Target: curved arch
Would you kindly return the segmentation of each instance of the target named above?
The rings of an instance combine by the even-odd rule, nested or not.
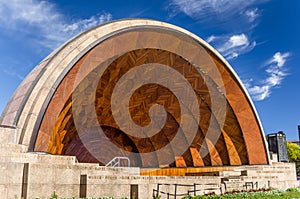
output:
[[[241,164],[267,164],[269,163],[263,130],[260,123],[256,110],[246,90],[236,74],[224,58],[203,40],[191,33],[181,28],[165,23],[157,21],[140,19],[131,19],[129,20],[123,20],[107,23],[89,30],[82,34],[71,40],[50,55],[35,68],[20,86],[5,109],[3,118],[0,124],[16,128],[17,135],[16,136],[20,144],[27,145],[30,150],[38,150],[47,151],[44,145],[48,146],[53,128],[59,114],[63,111],[62,108],[78,83],[90,73],[95,68],[102,64],[109,64],[119,56],[130,50],[151,48],[165,51],[177,54],[200,70],[205,74],[212,79],[217,90],[225,96],[229,106],[233,113],[231,119],[235,121],[241,130],[242,136],[245,142],[240,144],[247,149],[247,161],[241,161]],[[239,154],[237,144],[230,139],[232,135],[227,133],[222,127],[220,128],[225,144],[232,145],[236,148],[231,154]],[[193,77],[194,72],[186,71],[191,72],[190,76],[194,85],[198,83]],[[260,157],[255,156],[257,153],[262,154]],[[217,115],[212,114],[212,116],[217,118]],[[210,100],[207,104],[211,105]],[[230,128],[227,124],[226,128]],[[228,146],[224,146],[226,150]],[[182,72],[185,72],[183,67]]]

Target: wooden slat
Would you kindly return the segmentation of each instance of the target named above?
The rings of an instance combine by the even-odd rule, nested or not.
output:
[[[80,59],[63,79],[48,106],[42,121],[37,138],[35,147],[35,151],[45,151],[55,154],[61,154],[76,155],[81,162],[98,162],[97,156],[104,158],[131,152],[140,153],[141,156],[132,157],[136,165],[142,167],[158,167],[166,164],[161,161],[159,154],[154,153],[145,159],[142,154],[156,151],[166,146],[168,147],[168,155],[175,157],[173,145],[168,145],[178,132],[182,138],[178,144],[183,146],[187,145],[185,133],[178,131],[181,122],[179,101],[168,89],[156,84],[145,85],[136,90],[129,101],[129,109],[132,119],[139,125],[144,126],[150,123],[148,113],[151,106],[157,103],[163,105],[167,112],[167,121],[162,130],[152,137],[142,139],[133,137],[120,130],[111,113],[110,101],[113,89],[121,77],[127,72],[135,67],[147,63],[157,63],[166,65],[178,71],[192,86],[197,96],[201,115],[197,134],[190,146],[180,157],[180,161],[176,159],[174,166],[204,166],[254,164],[263,164],[267,163],[263,140],[260,134],[260,128],[253,111],[243,92],[235,79],[224,64],[215,56],[211,52],[208,57],[205,49],[192,39],[171,33],[166,30],[148,31],[130,31],[110,38],[98,45]],[[83,115],[80,122],[88,128],[94,128],[94,122],[89,114],[96,108],[97,118],[100,126],[104,127],[105,135],[98,136],[98,131],[93,132],[95,137],[88,142],[94,150],[89,152],[78,135],[72,112],[73,101],[77,95],[87,96],[87,100],[76,103],[83,105],[81,111]],[[216,85],[226,90],[226,112],[224,125],[216,121],[216,116],[211,112],[212,100],[207,86],[208,84],[217,91]],[[103,139],[108,139],[121,150],[111,151],[101,154],[98,149],[107,146]],[[221,135],[214,144],[206,137],[209,128]],[[196,153],[201,147],[210,150],[207,156],[198,158]],[[223,103],[217,103],[225,97],[220,92],[217,96],[213,96],[216,102],[215,106],[222,108]],[[89,83],[98,83],[96,93],[90,93]],[[112,57],[116,58],[105,71],[103,64]],[[95,78],[100,74],[102,75],[99,82],[95,82]],[[195,66],[200,67],[205,73],[198,72]],[[258,158],[255,154],[262,154]],[[81,139],[88,139],[83,136]],[[124,103],[120,98],[120,103]],[[124,122],[129,122],[125,118]]]
[[[175,159],[176,165],[177,168],[183,167],[187,167],[187,166],[183,157],[181,156],[177,157],[175,157],[176,161]]]
[[[192,155],[194,167],[198,167],[205,166],[203,161],[201,157],[200,156],[199,152],[196,148],[190,147],[190,150]]]

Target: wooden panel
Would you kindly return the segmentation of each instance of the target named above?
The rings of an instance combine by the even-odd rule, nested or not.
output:
[[[223,171],[231,171],[239,167],[231,166],[215,166],[213,167],[205,167],[185,168],[141,168],[140,173],[140,175],[147,176],[187,176],[191,174],[195,175],[198,174],[199,176],[204,175],[211,173],[215,174]]]
[[[222,133],[224,137],[228,153],[230,160],[230,165],[241,165],[242,163],[240,157],[240,155],[237,150],[236,147],[232,141],[232,140],[224,130],[222,130]]]
[[[175,162],[177,163],[175,164],[177,168],[183,167],[187,167],[187,166],[183,157],[181,156],[174,158],[177,160]]]
[[[35,151],[45,151],[56,154],[76,155],[80,162],[98,162],[103,165],[96,156],[101,156],[105,161],[109,161],[111,156],[124,155],[122,151],[132,152],[140,154],[154,152],[163,147],[168,146],[168,153],[172,155],[174,150],[169,144],[174,137],[181,123],[179,102],[172,92],[166,88],[157,84],[150,84],[144,85],[135,91],[130,100],[129,110],[131,117],[138,125],[145,126],[151,121],[148,115],[150,107],[154,104],[161,104],[167,110],[167,122],[161,131],[154,136],[142,139],[134,137],[120,130],[111,113],[110,103],[112,91],[119,79],[131,69],[146,63],[157,63],[166,65],[178,71],[192,85],[200,106],[200,118],[198,131],[191,145],[181,156],[186,166],[235,165],[254,163],[266,164],[266,157],[263,153],[262,157],[255,158],[254,152],[265,153],[259,127],[252,109],[243,92],[233,76],[220,60],[211,54],[207,56],[207,51],[192,39],[166,30],[152,30],[146,29],[126,32],[110,38],[99,44],[79,60],[65,77],[57,89],[43,117],[36,142]],[[92,145],[93,151],[87,150],[81,139],[86,139],[78,136],[72,110],[75,87],[77,95],[87,95],[88,101],[78,102],[83,105],[81,124],[94,130],[95,139],[84,144]],[[211,110],[212,103],[208,83],[211,89],[218,91],[218,86],[226,90],[226,112],[224,124],[220,124]],[[138,156],[133,157],[133,165],[144,167],[158,167],[162,164],[158,155],[154,153],[146,159]],[[93,112],[92,108],[96,110],[97,120],[104,130],[105,135],[98,137],[99,132],[92,122],[89,113]],[[103,154],[97,152],[100,147],[108,147],[102,139],[108,139],[121,150],[109,151]],[[209,128],[221,136],[213,144],[206,136]],[[211,151],[201,158],[202,162],[196,158],[201,147]],[[90,83],[97,83],[96,95],[89,95]],[[182,139],[178,145],[186,145],[185,134],[180,131]],[[212,97],[223,100],[223,93],[215,92],[219,95]],[[102,74],[99,82],[95,82],[96,77]],[[218,107],[225,105],[216,103]],[[176,166],[176,162],[168,166]],[[259,144],[256,150],[254,144]],[[216,72],[222,74],[217,76]],[[129,40],[133,42],[125,42]]]
[[[245,94],[242,90],[240,85],[229,71],[229,70],[225,68],[222,62],[218,59],[215,58],[213,59],[221,73],[224,81],[224,87],[226,91],[226,95],[227,99],[230,103],[241,129],[242,130],[246,148],[247,148],[249,164],[267,164],[268,162],[266,149],[264,143],[264,139],[258,122],[254,112]],[[211,54],[212,57],[216,57],[215,56]]]
[[[95,106],[97,111],[99,124],[102,126],[110,126],[118,130],[118,126],[115,122],[110,110],[111,93],[116,83],[124,74],[138,63],[140,64],[145,62],[162,63],[168,62],[171,66],[175,65],[176,70],[183,72],[186,79],[190,81],[192,85],[195,85],[196,92],[200,95],[207,95],[208,92],[204,82],[200,75],[194,75],[190,78],[192,72],[196,73],[189,63],[170,53],[155,49],[144,49],[125,54],[111,64],[108,70],[105,71],[98,84]],[[145,153],[157,150],[169,144],[177,131],[180,121],[180,109],[179,104],[176,98],[167,88],[154,84],[149,84],[143,86],[136,90],[132,96],[129,104],[131,116],[136,123],[143,126],[149,123],[149,118],[147,114],[151,106],[156,103],[163,105],[168,113],[167,122],[161,132],[152,137],[144,139],[139,139],[129,135],[127,139],[133,140],[134,149],[136,146],[138,153]],[[76,136],[76,129],[72,120],[69,121],[72,117],[69,112],[72,98],[68,98],[68,102],[58,118],[50,144],[48,151],[55,154],[64,154],[61,150],[68,151],[68,155],[74,155],[78,156],[79,151],[74,148],[74,151],[66,150],[68,143],[62,140],[71,140],[74,138],[63,138],[72,129],[71,137]],[[222,134],[208,157],[212,158],[207,165],[213,164],[214,165],[229,165],[229,159],[225,142]],[[208,103],[202,101],[200,104],[201,121],[199,127],[203,133],[207,131],[211,115]],[[124,150],[132,152],[132,147],[125,147],[118,143],[127,142],[122,136],[118,136],[111,139],[114,144]],[[143,167],[151,167],[159,165],[158,159],[152,158],[147,160],[143,160]],[[81,85],[88,86],[90,81],[94,81],[94,74],[98,73],[97,69],[92,72],[83,80]],[[192,157],[189,150],[182,155],[187,165],[193,166]],[[210,128],[215,128],[215,131],[221,131],[219,125],[216,120],[211,120]],[[89,118],[89,115],[85,115],[80,122],[86,126],[91,126]],[[91,160],[89,153],[83,153],[87,155],[86,160],[82,157],[78,158],[82,161],[86,161]],[[80,88],[82,95],[86,96],[90,95],[84,93],[89,88]],[[204,142],[197,141],[199,150]],[[112,133],[106,133],[107,137]],[[169,62],[164,59],[173,60]],[[88,102],[77,102],[83,104]],[[201,141],[204,137],[200,135]],[[169,152],[172,153],[172,147]],[[206,100],[209,101],[208,95]],[[83,110],[88,113],[90,111]],[[93,101],[88,103],[94,103]],[[180,130],[178,133],[182,133]],[[52,149],[54,146],[55,150]]]
[[[199,151],[195,148],[191,147],[190,150],[192,155],[193,161],[194,168],[195,167],[199,167],[204,166],[204,163],[201,157],[200,156]]]

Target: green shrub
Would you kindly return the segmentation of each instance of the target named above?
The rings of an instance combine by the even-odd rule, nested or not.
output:
[[[50,199],[58,199],[58,196],[55,192],[55,190],[52,195],[51,194]]]
[[[154,198],[152,199],[160,199],[161,197],[161,195],[159,195],[155,196],[157,195],[153,193],[152,197]]]
[[[290,188],[285,191],[280,190],[266,189],[261,189],[250,192],[241,192],[233,191],[229,193],[227,193],[223,195],[214,195],[206,196],[204,195],[191,197],[193,196],[186,196],[181,199],[236,199],[240,198],[249,199],[273,199],[292,198],[300,198],[300,187],[297,188]]]

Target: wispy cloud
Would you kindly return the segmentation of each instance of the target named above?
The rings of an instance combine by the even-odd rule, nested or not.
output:
[[[285,64],[286,60],[290,55],[291,54],[287,52],[287,53],[282,54],[279,52],[278,52],[274,54],[273,58],[268,61],[269,64],[274,64],[274,63],[279,67],[281,68]]]
[[[269,97],[273,89],[280,85],[281,84],[283,80],[288,74],[286,73],[287,69],[284,67],[287,59],[291,56],[289,52],[284,53],[278,52],[276,52],[271,59],[266,62],[267,64],[267,68],[265,71],[267,75],[267,78],[259,83],[259,84],[255,85],[253,79],[245,81],[244,83],[247,88],[249,92],[252,96],[254,100],[259,101],[263,100]]]
[[[3,35],[7,38],[17,42],[22,39],[22,44],[20,44],[20,50],[17,45],[14,53],[7,56],[3,54],[1,58],[2,62],[0,67],[3,74],[11,77],[18,81],[23,80],[29,70],[35,63],[33,56],[42,52],[48,53],[77,34],[94,26],[110,20],[112,19],[112,15],[108,13],[103,13],[83,19],[73,19],[59,11],[55,4],[48,2],[50,1],[36,0],[0,0],[0,23],[1,35]],[[17,53],[21,52],[27,47],[29,54],[18,56]],[[6,45],[15,44],[12,42],[7,42]],[[11,45],[8,50],[12,50]]]
[[[217,19],[227,19],[241,13],[245,12],[250,6],[254,6],[256,4],[262,3],[267,0],[246,0],[248,1],[242,0],[171,0],[169,6],[171,11],[170,15],[174,16],[181,12],[182,12],[191,17],[197,19],[206,20],[205,16],[213,16]],[[257,10],[249,10],[248,14],[251,15],[254,20]]]
[[[256,18],[260,16],[260,14],[258,12],[258,8],[253,8],[255,9],[249,9],[245,11],[245,14],[248,18],[249,22],[251,22],[255,21]]]
[[[9,70],[5,69],[3,71],[5,74],[18,79],[21,80],[25,79],[24,78],[24,76],[20,75],[20,74],[13,70]]]
[[[108,21],[112,19],[112,15],[108,13],[104,13],[94,16],[92,16],[86,19],[70,20],[67,19],[68,17],[58,11],[54,4],[46,1],[28,0],[12,0],[8,1],[0,0],[0,25],[1,29],[5,29],[22,33],[22,34],[33,35],[39,39],[35,42],[43,42],[42,44],[47,47],[51,49],[56,47],[75,35],[98,24]]]
[[[209,43],[210,43],[216,40],[216,36],[212,35],[205,40]]]
[[[239,56],[240,55],[250,51],[256,46],[256,41],[250,42],[247,36],[243,33],[241,34],[232,35],[220,36],[211,36],[205,40],[210,43],[228,60],[233,59]]]
[[[171,11],[170,15],[174,16],[180,13],[183,13],[198,21],[207,21],[211,24],[219,24],[218,27],[223,26],[229,27],[232,22],[231,34],[223,35],[212,35],[205,40],[212,45],[228,60],[237,58],[242,54],[252,51],[256,45],[256,41],[251,41],[250,35],[253,29],[256,25],[256,20],[260,15],[260,11],[256,6],[269,0],[265,0],[194,0],[170,0],[170,4],[169,8]]]

